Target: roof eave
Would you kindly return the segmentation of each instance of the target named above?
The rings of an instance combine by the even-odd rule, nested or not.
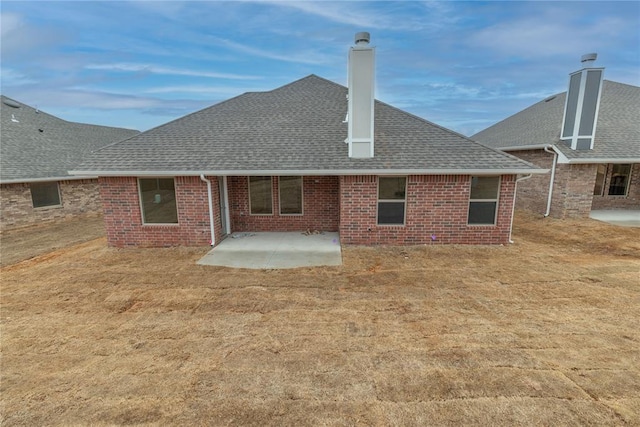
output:
[[[614,163],[619,164],[640,163],[640,157],[635,158],[575,158],[567,159],[566,163],[571,164],[607,164]]]
[[[70,174],[95,175],[105,177],[113,177],[134,176],[138,177],[153,176],[198,176],[202,175],[209,176],[345,176],[368,175],[498,175],[537,174],[549,173],[549,169],[535,168],[519,168],[487,169],[480,168],[476,169],[363,169],[359,170],[351,169],[319,170],[214,170],[188,171],[163,170],[143,171],[136,170],[124,171],[100,171],[96,170],[86,171],[69,171]]]
[[[6,184],[29,183],[49,182],[64,181],[73,181],[87,179],[97,179],[99,175],[95,174],[76,174],[69,176],[53,177],[31,178],[26,178],[4,179],[0,179],[0,184]]]

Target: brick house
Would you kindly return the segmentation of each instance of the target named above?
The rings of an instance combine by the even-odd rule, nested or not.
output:
[[[247,93],[186,116],[95,152],[74,174],[98,174],[109,245],[119,246],[215,245],[231,232],[262,231],[339,231],[342,244],[423,244],[427,243],[502,244],[509,242],[517,177],[548,172],[515,157],[474,142],[465,137],[374,99],[374,48],[368,45],[368,34],[359,34],[349,54],[349,88],[312,75],[268,92]]]
[[[33,108],[3,95],[1,99],[0,160],[0,230],[4,231],[54,220],[92,214],[97,215],[101,214],[97,176],[84,175],[76,176],[69,175],[67,171],[78,164],[89,151],[140,133],[133,130],[68,122]]]
[[[550,175],[538,175],[522,183],[518,191],[517,207],[559,218],[572,217],[588,217],[592,210],[640,210],[640,87],[603,80],[604,69],[591,66],[596,54],[583,56],[584,68],[570,75],[568,91],[551,96],[504,120],[470,137],[552,171]]]

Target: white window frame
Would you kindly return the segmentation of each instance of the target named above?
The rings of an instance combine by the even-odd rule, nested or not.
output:
[[[597,166],[595,183],[594,184],[594,188],[593,195],[596,196],[604,196],[607,189],[608,188],[607,183],[607,178],[609,170],[609,165],[605,164],[598,164]],[[599,171],[600,167],[604,167],[604,172],[602,175],[601,191],[598,193],[595,192],[598,179]]]
[[[377,182],[376,215],[376,226],[381,227],[402,227],[406,226],[407,211],[408,185],[408,176],[378,176]],[[403,218],[403,222],[395,224],[379,224],[379,209],[380,203],[400,203],[402,199],[380,199],[380,178],[405,178],[405,185],[404,198],[401,203],[404,203]]]
[[[282,213],[282,192],[281,179],[282,177],[278,177],[278,194],[279,216],[304,216],[304,176],[287,176],[284,178],[289,178],[296,177],[300,179],[300,184],[301,208],[300,213]]]
[[[249,214],[252,216],[274,216],[274,209],[273,205],[274,201],[273,192],[273,176],[268,176],[270,184],[269,186],[271,194],[271,213],[252,213],[251,192],[251,178],[260,177],[267,177],[262,175],[260,176],[248,176],[247,179],[248,202],[249,206]]]
[[[45,182],[34,182],[29,185],[30,195],[31,195],[32,207],[35,209],[43,209],[61,207],[62,205],[62,199],[60,190],[60,186],[59,182],[55,181],[47,181]],[[34,185],[51,184],[55,184],[56,186],[58,198],[58,203],[56,204],[45,205],[39,206],[35,206],[33,198],[32,186]]]
[[[469,199],[467,217],[467,226],[473,226],[486,227],[497,226],[497,219],[499,210],[500,198],[500,192],[502,184],[502,176],[497,176],[498,180],[497,193],[495,198],[489,199],[471,199],[471,192],[472,180],[474,177],[481,178],[493,178],[497,175],[490,175],[482,176],[475,175],[469,177]],[[483,202],[495,202],[495,209],[493,223],[481,223],[473,224],[469,223],[469,219],[471,210],[471,203],[481,203]]]
[[[176,185],[176,181],[175,177],[169,176],[158,176],[154,177],[138,177],[137,180],[139,200],[141,220],[141,223],[146,226],[178,226],[180,222],[179,215],[179,205],[177,194]],[[140,181],[144,179],[173,179],[174,183],[174,194],[176,205],[176,215],[177,221],[169,223],[152,223],[146,222],[144,207],[144,203]]]

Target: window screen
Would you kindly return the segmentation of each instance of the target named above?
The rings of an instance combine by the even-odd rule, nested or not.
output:
[[[272,204],[272,181],[270,176],[253,176],[248,178],[249,181],[250,213],[254,215],[270,215],[273,213]]]
[[[475,176],[471,178],[471,187],[468,220],[468,224],[473,225],[494,225],[496,220],[497,207],[500,182],[500,177],[479,177]]]
[[[405,219],[406,197],[406,177],[380,177],[378,183],[378,214],[377,223],[380,225],[404,225]]]
[[[167,224],[178,223],[177,207],[176,203],[175,182],[173,178],[146,178],[144,179],[139,179],[139,183],[143,220],[144,224]]]
[[[279,177],[279,192],[280,214],[285,215],[298,215],[303,213],[303,181],[301,176],[292,176],[288,177]]]
[[[33,207],[36,208],[50,206],[57,206],[61,205],[60,198],[59,187],[57,182],[45,182],[43,183],[34,183],[30,184]]]

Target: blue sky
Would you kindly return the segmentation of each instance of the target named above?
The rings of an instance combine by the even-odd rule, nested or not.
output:
[[[465,1],[345,1],[341,2],[245,1],[114,1],[105,2],[1,1],[1,93],[66,120],[145,130],[248,91],[270,90],[313,73],[341,84],[346,84],[348,49],[356,32],[369,31],[376,50],[376,98],[468,136],[550,95],[566,90],[568,74],[580,68],[580,57],[585,53],[598,52],[597,66],[605,67],[606,79],[640,86],[640,1],[613,2]]]

